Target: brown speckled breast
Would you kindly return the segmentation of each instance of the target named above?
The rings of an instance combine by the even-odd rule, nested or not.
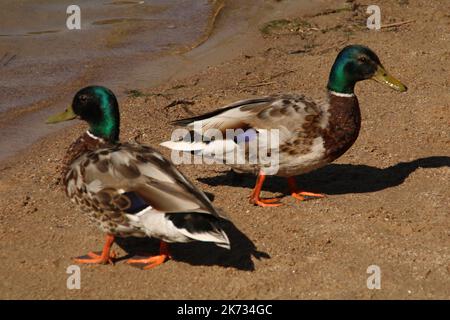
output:
[[[356,140],[358,136],[361,124],[361,117],[359,105],[356,96],[348,97],[341,97],[329,94],[330,103],[328,125],[321,134],[324,140],[324,145],[326,152],[325,156],[327,162],[331,162],[343,155],[353,144]]]
[[[109,146],[106,142],[100,139],[96,139],[91,137],[88,133],[85,133],[70,145],[63,160],[63,163],[60,169],[61,175],[61,180],[66,184],[65,178],[68,172],[73,161],[83,154],[87,152],[96,150],[102,147]]]
[[[121,237],[132,236],[141,237],[145,236],[145,232],[138,228],[130,225],[127,217],[118,209],[122,206],[125,206],[123,197],[118,196],[113,192],[108,195],[108,191],[114,191],[115,190],[104,189],[94,197],[89,196],[84,183],[84,171],[91,161],[98,162],[98,170],[102,172],[102,164],[99,160],[99,155],[95,151],[101,148],[108,147],[113,147],[113,145],[100,139],[95,139],[86,133],[81,136],[71,145],[66,153],[61,171],[63,183],[67,196],[76,204],[81,211],[87,214],[91,221],[98,225],[103,232]],[[88,152],[85,159],[78,165],[79,170],[72,167],[72,163],[77,159]],[[135,172],[120,172],[125,175],[136,175]],[[76,189],[69,190],[69,183],[75,184]],[[102,198],[104,203],[99,203]]]

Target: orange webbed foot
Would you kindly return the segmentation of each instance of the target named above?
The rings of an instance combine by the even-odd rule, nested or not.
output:
[[[89,252],[87,255],[76,258],[73,260],[77,263],[84,264],[114,264],[114,260],[116,257],[116,253],[113,251],[111,251],[111,247],[114,243],[115,239],[113,235],[107,234],[105,243],[103,249],[100,253]]]
[[[280,201],[280,199],[279,198],[275,198],[263,199],[256,197],[250,199],[250,203],[252,203],[257,206],[264,207],[278,207],[284,205],[278,201]]]
[[[168,245],[165,242],[161,241],[160,244],[160,254],[156,256],[153,256],[145,258],[133,259],[129,259],[127,260],[127,264],[131,264],[133,266],[146,270],[153,268],[162,264],[171,258],[171,256],[168,249]]]
[[[252,193],[249,198],[250,198],[250,203],[251,203],[257,206],[264,207],[278,207],[283,205],[283,204],[279,202],[281,200],[279,198],[275,198],[263,199],[260,198],[261,189],[265,179],[265,174],[262,172],[260,172],[257,178],[256,184],[254,189]]]
[[[321,194],[309,192],[299,191],[301,192],[293,192],[292,191],[291,196],[301,201],[309,200],[310,199],[323,198],[326,196],[323,194]]]
[[[90,252],[85,255],[76,258],[73,260],[77,263],[84,264],[114,264],[114,261],[116,257],[116,253],[115,252],[111,252],[111,253],[107,255],[103,255],[100,253]]]
[[[169,256],[165,254],[160,254],[162,255],[153,256],[145,258],[139,259],[128,259],[126,263],[142,269],[147,270],[153,268],[162,264],[168,260]]]
[[[292,197],[293,197],[301,201],[303,201],[316,198],[323,198],[326,196],[323,194],[321,194],[303,191],[299,190],[296,184],[296,181],[294,177],[289,177],[288,180],[289,189]]]

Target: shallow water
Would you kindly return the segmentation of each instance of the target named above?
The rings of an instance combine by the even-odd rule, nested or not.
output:
[[[67,13],[65,9],[75,1],[69,0],[1,0],[0,8],[0,112],[13,108],[25,106],[58,93],[58,89],[70,86],[73,82],[87,80],[100,81],[97,71],[102,62],[112,62],[118,69],[122,62],[129,62],[135,55],[156,53],[192,43],[199,38],[204,30],[213,7],[213,1],[203,0],[153,0],[139,1],[79,0],[75,2],[81,9],[81,30],[68,30],[66,26]],[[110,70],[109,77],[114,74],[114,70]]]
[[[66,8],[73,0],[0,0],[0,161],[7,159],[36,141],[71,124],[66,123],[50,126],[45,124],[46,117],[67,107],[76,91],[85,86],[95,84],[107,86],[115,92],[120,102],[126,90],[151,88],[173,79],[187,77],[211,66],[233,58],[253,48],[257,49],[261,37],[258,29],[262,23],[289,15],[301,14],[317,6],[314,0],[172,0],[118,1],[76,0],[81,9],[81,30],[66,30]],[[216,22],[212,17],[225,4]]]

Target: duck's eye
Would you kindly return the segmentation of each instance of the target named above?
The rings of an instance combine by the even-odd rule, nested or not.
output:
[[[88,99],[89,98],[85,95],[80,95],[79,97],[79,101],[83,103],[85,103]]]
[[[357,59],[362,63],[367,63],[368,61],[368,60],[365,56],[361,56]]]

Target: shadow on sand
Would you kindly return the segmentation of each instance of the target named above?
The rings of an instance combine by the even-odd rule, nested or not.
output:
[[[450,167],[450,157],[444,156],[434,156],[414,160],[409,162],[402,162],[390,167],[382,169],[365,165],[339,164],[332,164],[314,171],[297,177],[298,186],[307,191],[324,193],[329,195],[333,195],[353,193],[365,193],[378,191],[400,185],[413,172],[419,168],[429,168]],[[213,186],[224,185],[249,188],[253,188],[255,183],[255,176],[250,174],[244,174],[236,173],[231,170],[219,176],[204,178],[199,178],[198,181]],[[263,184],[263,190],[273,192],[282,192],[287,188],[285,179],[280,177],[271,177]]]
[[[400,185],[413,172],[419,168],[429,168],[450,167],[450,157],[444,156],[434,156],[401,163],[382,169],[365,165],[337,164],[332,164],[307,174],[297,177],[298,185],[304,187],[307,191],[316,192],[322,192],[326,194],[333,195],[352,193],[365,193],[378,191]],[[216,265],[250,271],[254,270],[253,256],[258,259],[271,257],[266,253],[259,252],[251,240],[234,226],[231,222],[223,221],[223,228],[229,237],[231,244],[231,251],[221,248],[209,243],[195,242],[187,244],[169,244],[174,260],[188,263],[192,265]],[[115,242],[129,254],[119,259],[123,260],[138,255],[158,254],[159,241],[147,238],[131,238],[118,238]],[[255,176],[248,174],[238,174],[231,170],[223,174],[213,177],[197,179],[202,182],[213,186],[222,185],[250,188],[254,188]],[[271,177],[264,185],[264,190],[274,192],[281,192],[285,187],[285,179],[278,177]],[[214,195],[208,194],[211,199]]]
[[[210,266],[215,265],[235,268],[240,270],[251,271],[255,270],[254,264],[252,256],[259,260],[263,258],[267,259],[271,257],[267,253],[258,251],[252,241],[244,234],[240,231],[230,222],[223,220],[221,226],[228,236],[231,244],[231,250],[224,249],[210,243],[199,242],[195,242],[183,244],[177,243],[169,244],[170,252],[174,261],[179,261],[188,263],[192,265],[199,265]],[[116,238],[116,244],[128,253],[127,255],[118,259],[118,261],[127,259],[135,256],[158,255],[159,240],[147,238],[140,238],[130,237],[128,238]]]

